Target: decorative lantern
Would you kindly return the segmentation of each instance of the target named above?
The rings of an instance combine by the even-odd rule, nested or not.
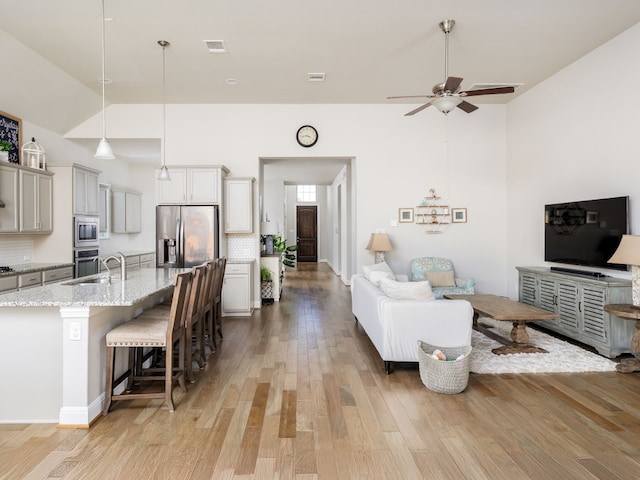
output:
[[[28,142],[23,145],[21,150],[22,154],[22,165],[27,167],[40,169],[45,170],[45,152],[43,148],[40,144],[36,143],[35,138],[32,137],[31,142]]]

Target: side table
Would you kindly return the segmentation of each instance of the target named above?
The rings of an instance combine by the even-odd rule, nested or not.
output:
[[[616,367],[617,370],[622,373],[630,373],[640,371],[640,309],[628,304],[608,304],[604,306],[604,310],[623,319],[631,320],[635,320],[635,329],[634,334],[631,340],[631,348],[635,358],[623,359]]]

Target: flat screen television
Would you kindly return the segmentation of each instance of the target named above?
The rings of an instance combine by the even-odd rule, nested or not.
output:
[[[623,235],[628,233],[628,195],[619,197],[570,202],[545,205],[545,261],[590,267],[598,267],[619,270],[627,270],[627,265],[615,264],[608,263],[608,259],[612,256],[619,244]]]

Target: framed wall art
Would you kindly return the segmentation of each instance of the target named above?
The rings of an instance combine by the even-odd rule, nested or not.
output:
[[[452,208],[452,223],[466,223],[467,221],[467,209],[465,208]]]
[[[18,118],[4,112],[0,111],[0,139],[3,143],[8,142],[10,145],[7,157],[8,162],[18,164],[20,163],[20,151],[22,143],[21,132],[21,119]]]
[[[414,221],[414,212],[413,208],[400,208],[399,211],[399,222],[402,223],[413,223]]]

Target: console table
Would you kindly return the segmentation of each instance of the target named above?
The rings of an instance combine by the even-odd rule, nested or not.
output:
[[[604,308],[606,304],[630,304],[632,299],[631,284],[629,280],[610,277],[592,277],[558,272],[542,267],[516,267],[519,272],[519,302],[535,306],[558,314],[558,319],[541,321],[537,324],[595,348],[600,354],[612,358],[624,353],[631,353],[629,341],[635,331],[633,324],[611,313]]]
[[[622,373],[630,373],[640,371],[640,309],[628,304],[608,304],[603,308],[607,311],[618,317],[629,320],[635,320],[635,330],[631,342],[631,346],[635,358],[623,359],[616,367],[617,370]]]

